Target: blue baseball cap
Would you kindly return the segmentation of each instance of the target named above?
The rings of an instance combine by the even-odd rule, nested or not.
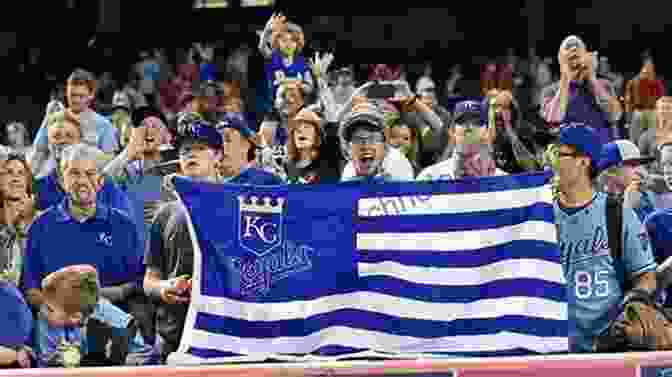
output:
[[[237,130],[243,137],[256,144],[256,133],[250,129],[245,119],[242,114],[229,112],[224,114],[218,122],[215,127],[217,131],[221,133],[223,129],[229,128]]]
[[[459,102],[455,105],[454,112],[454,121],[456,122],[467,116],[472,116],[481,120],[482,104],[477,101],[468,100]]]
[[[181,128],[178,134],[176,143],[177,149],[190,142],[202,142],[214,149],[221,149],[223,144],[221,136],[213,126],[204,121],[198,120],[188,124]]]
[[[635,144],[628,140],[617,140],[606,144],[602,148],[599,166],[599,170],[604,170],[614,166],[617,166],[622,164],[637,165],[648,164],[656,159],[653,157],[642,156],[640,150]]]
[[[581,153],[587,156],[591,159],[591,166],[596,173],[598,167],[601,153],[601,144],[598,135],[588,126],[584,123],[570,123],[560,125],[560,132],[558,144],[563,145],[573,146],[577,152]]]

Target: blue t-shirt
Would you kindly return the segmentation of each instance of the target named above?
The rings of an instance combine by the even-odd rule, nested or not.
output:
[[[256,185],[263,186],[270,185],[281,185],[285,183],[282,179],[274,174],[258,168],[251,167],[243,170],[239,175],[231,178],[225,181],[227,183],[237,184]]]
[[[11,283],[1,280],[0,281],[0,320],[0,346],[11,348],[22,345],[31,345],[31,336],[34,324],[32,312],[20,291]]]
[[[98,204],[95,216],[81,223],[71,217],[67,208],[67,202],[64,201],[58,205],[52,207],[38,217],[29,229],[21,281],[23,290],[41,289],[41,280],[49,274],[67,266],[83,264],[88,264],[96,267],[102,287],[114,286],[130,282],[141,282],[144,276],[144,270],[142,262],[143,250],[137,228],[128,216],[120,211]]]
[[[66,198],[66,194],[58,183],[58,179],[55,172],[47,176],[37,179],[35,187],[36,197],[36,208],[39,210],[44,210],[60,203]],[[122,190],[118,188],[111,178],[106,177],[102,187],[97,194],[97,203],[119,210],[129,215],[133,218],[134,212],[127,194]]]
[[[285,65],[282,55],[276,50],[274,50],[271,56],[270,62],[266,66],[266,77],[271,86],[272,99],[274,99],[279,85],[286,79],[294,79],[303,81],[310,73],[303,56],[299,55],[295,56],[291,64],[289,65]]]
[[[569,308],[568,309],[570,344],[570,352],[591,352],[595,337],[606,329],[610,320],[608,311],[620,304],[624,296],[622,287],[626,279],[632,279],[644,272],[655,271],[656,265],[646,232],[633,210],[627,207],[623,207],[623,265],[616,265],[610,253],[606,220],[606,193],[596,193],[591,203],[578,211],[564,210],[555,202],[554,208],[563,268],[567,282]]]
[[[98,149],[106,153],[115,153],[119,148],[117,130],[107,118],[99,114],[94,112],[94,117],[96,124],[96,136],[97,138],[96,142]],[[39,146],[46,147],[48,144],[48,134],[46,125],[43,125],[38,131],[33,143],[33,147],[40,150]]]
[[[638,217],[639,220],[643,223],[648,216],[655,211],[656,207],[656,203],[655,194],[650,191],[643,191],[641,197],[639,205],[637,208],[633,208]]]
[[[644,223],[651,241],[654,256],[657,262],[661,263],[672,255],[672,209],[662,209],[654,212],[645,219]],[[665,306],[672,306],[672,287],[669,287],[665,292],[661,292],[661,296],[659,299],[663,302]]]
[[[200,80],[203,81],[214,81],[216,78],[215,72],[216,70],[214,64],[208,63],[202,63],[200,69]]]

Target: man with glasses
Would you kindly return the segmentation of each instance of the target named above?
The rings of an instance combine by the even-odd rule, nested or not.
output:
[[[482,104],[476,101],[463,101],[456,104],[454,120],[448,132],[450,141],[455,145],[452,155],[447,160],[428,167],[418,175],[417,181],[453,180],[465,177],[481,177],[506,175],[506,173],[496,167],[493,157],[492,145],[495,134],[494,129],[481,121]]]
[[[607,195],[594,190],[593,179],[596,174],[601,149],[599,139],[592,129],[582,124],[563,124],[560,128],[557,169],[560,194],[554,203],[555,220],[558,232],[558,238],[565,277],[567,283],[569,306],[568,310],[570,343],[570,352],[592,352],[595,338],[606,330],[609,325],[611,312],[622,304],[639,297],[649,297],[656,289],[655,263],[647,235],[633,210],[622,206],[622,237],[620,257],[614,258],[616,251],[610,249],[614,242],[608,238],[607,217]]]
[[[346,148],[346,154],[350,157],[354,174],[350,173],[347,165],[340,180],[347,181],[381,182],[390,181],[413,181],[413,169],[409,161],[400,153],[389,147],[386,142],[383,114],[373,105],[368,103],[363,103],[354,107],[352,112],[345,116],[340,126],[339,133],[341,141]]]

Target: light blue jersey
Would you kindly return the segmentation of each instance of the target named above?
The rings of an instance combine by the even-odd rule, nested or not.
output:
[[[623,251],[622,264],[615,265],[610,252],[606,219],[606,193],[595,193],[591,203],[582,209],[561,209],[556,201],[554,205],[556,222],[564,272],[567,282],[569,309],[568,315],[570,326],[570,352],[591,352],[594,338],[606,329],[609,322],[608,311],[621,303],[624,296],[622,286],[626,278],[631,279],[644,272],[655,271],[656,265],[646,232],[634,211],[624,207],[623,212]]]

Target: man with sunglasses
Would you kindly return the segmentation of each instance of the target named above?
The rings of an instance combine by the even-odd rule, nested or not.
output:
[[[454,145],[453,153],[447,160],[428,167],[417,176],[417,181],[451,180],[460,179],[464,177],[481,177],[506,175],[506,173],[496,167],[493,157],[492,145],[495,134],[494,129],[481,121],[482,106],[480,102],[474,101],[463,101],[456,104],[453,123],[448,132],[449,138]]]
[[[612,257],[616,251],[612,251],[613,240],[609,241],[607,223],[607,195],[594,190],[593,179],[597,173],[601,149],[599,139],[595,132],[585,124],[561,124],[556,172],[559,178],[560,195],[554,202],[554,210],[564,274],[567,281],[570,352],[589,352],[593,350],[594,339],[605,331],[609,325],[614,308],[618,312],[619,306],[636,298],[649,297],[656,289],[656,266],[646,233],[633,210],[622,205],[622,231],[621,254],[619,258]],[[634,287],[628,291],[627,286]]]

